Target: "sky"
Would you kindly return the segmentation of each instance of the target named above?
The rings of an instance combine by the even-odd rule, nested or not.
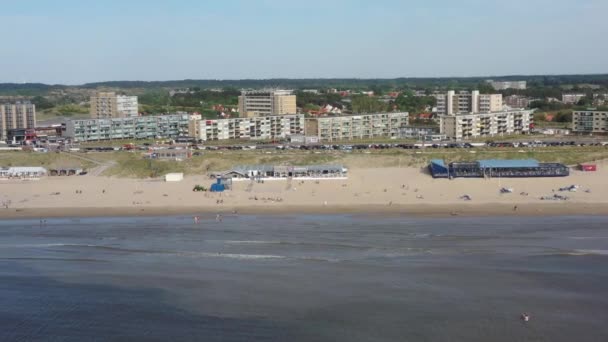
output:
[[[53,84],[74,84],[118,80],[240,79],[291,78],[369,78],[434,77],[608,73],[608,1],[604,0],[374,0],[105,0],[101,1],[67,0],[0,0],[0,82],[39,82]]]

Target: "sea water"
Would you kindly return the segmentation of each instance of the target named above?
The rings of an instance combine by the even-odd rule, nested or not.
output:
[[[226,341],[608,341],[608,217],[544,217],[425,218],[346,215],[227,215],[218,223],[214,215],[202,216],[199,224],[195,224],[191,216],[57,219],[39,220],[5,220],[0,223],[0,341],[89,341],[93,340]],[[519,320],[523,311],[531,315],[529,323]]]

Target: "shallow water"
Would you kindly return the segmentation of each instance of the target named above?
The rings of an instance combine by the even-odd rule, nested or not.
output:
[[[196,226],[190,217],[51,219],[42,226],[38,220],[0,221],[0,340],[78,341],[91,340],[301,341],[607,341],[608,333],[608,217],[494,218],[424,218],[329,215],[250,215],[226,216],[221,223],[209,214]],[[521,312],[530,312],[532,320],[525,324],[518,319]]]

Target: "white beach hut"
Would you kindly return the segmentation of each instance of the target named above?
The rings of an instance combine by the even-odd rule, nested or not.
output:
[[[168,182],[178,182],[183,180],[184,178],[184,177],[183,173],[169,173],[165,175],[165,181]]]

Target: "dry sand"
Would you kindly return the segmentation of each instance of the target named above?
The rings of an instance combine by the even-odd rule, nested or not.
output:
[[[266,181],[262,184],[243,181],[234,183],[234,190],[218,194],[191,191],[195,184],[200,184],[209,187],[213,181],[207,177],[187,177],[184,181],[167,183],[163,181],[113,178],[92,176],[50,177],[35,181],[0,180],[0,204],[7,203],[9,208],[0,207],[0,218],[32,217],[189,214],[227,212],[254,213],[260,212],[277,213],[305,212],[310,213],[391,213],[419,215],[539,215],[608,214],[608,162],[599,162],[597,172],[572,171],[571,176],[562,178],[474,179],[433,179],[421,168],[363,168],[350,170],[349,180],[291,181]],[[567,201],[542,201],[540,196],[551,196],[555,193],[570,197]],[[577,192],[558,192],[559,188],[575,184],[581,186]],[[514,188],[512,194],[499,194],[500,187]],[[465,201],[459,198],[467,193],[472,201]]]

